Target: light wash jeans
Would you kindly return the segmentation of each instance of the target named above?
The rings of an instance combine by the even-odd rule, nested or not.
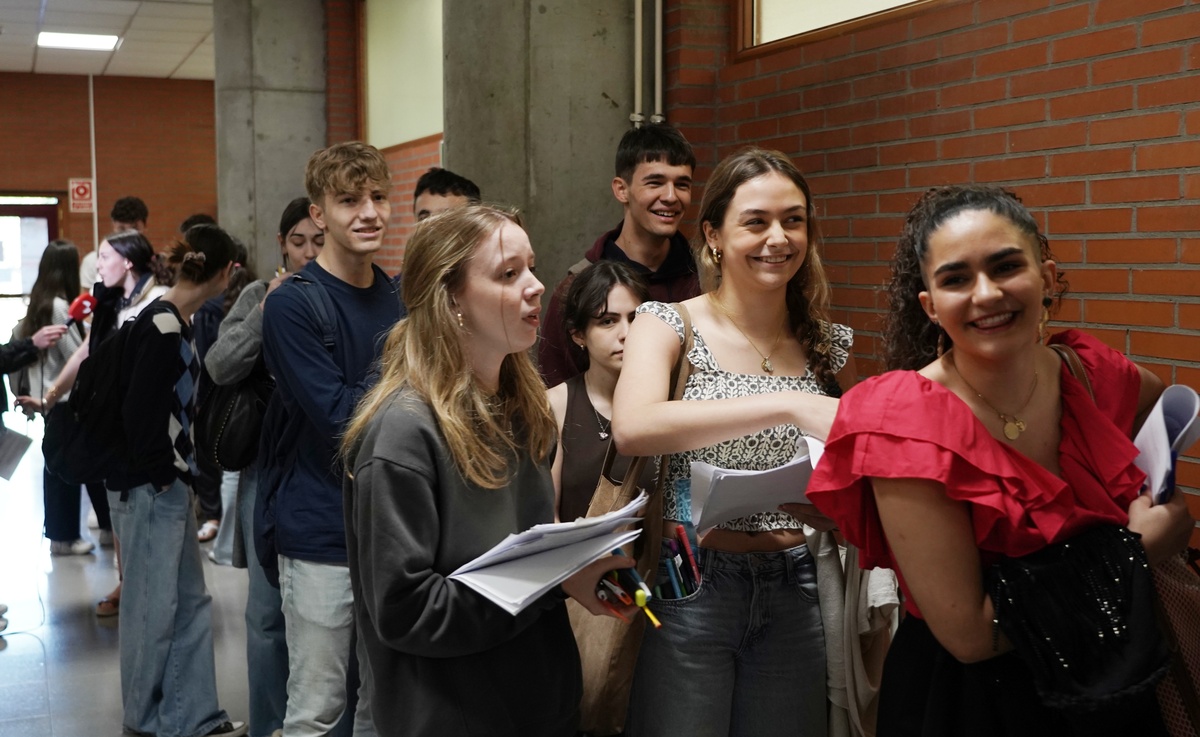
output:
[[[276,730],[282,728],[287,706],[288,654],[280,591],[267,580],[255,550],[254,535],[254,507],[258,489],[259,469],[253,465],[241,472],[237,510],[246,553],[249,582],[245,619],[247,634],[248,699],[250,732],[251,737],[268,737]],[[226,529],[223,522],[221,532]]]
[[[630,737],[663,737],[682,735],[698,737],[823,737],[826,733],[826,672],[824,638],[817,596],[816,567],[805,545],[787,551],[772,553],[731,554],[702,548],[696,552],[703,579],[697,591],[681,599],[655,599],[650,606],[664,625],[659,630],[647,626],[635,672],[626,734]],[[661,590],[669,590],[664,553],[657,579]]]
[[[331,734],[347,706],[347,677],[352,660],[351,651],[355,647],[353,598],[349,567],[294,559],[279,555],[281,605],[286,619],[286,637],[289,657],[288,706],[284,724],[284,737],[315,737]],[[370,713],[371,683],[366,657],[359,644],[360,682],[353,732],[354,737],[368,737],[376,735]]]
[[[233,549],[238,516],[237,501],[240,472],[222,471],[220,494],[222,506],[222,516],[216,537],[213,543],[211,559],[217,564],[229,566],[233,564]]]
[[[206,592],[191,491],[183,482],[176,480],[165,492],[150,484],[134,487],[122,502],[121,492],[109,491],[109,503],[115,531],[121,542],[123,579],[119,628],[121,685],[125,728],[162,737],[192,737],[205,734],[230,718],[218,707],[211,619],[211,597]]]

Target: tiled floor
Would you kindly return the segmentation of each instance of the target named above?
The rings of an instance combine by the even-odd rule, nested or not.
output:
[[[116,737],[122,733],[118,652],[117,618],[99,619],[93,613],[94,604],[117,584],[112,551],[99,548],[90,555],[50,557],[49,544],[41,535],[43,515],[41,475],[40,420],[27,426],[22,416],[10,412],[3,415],[6,425],[34,436],[34,443],[9,482],[0,479],[0,601],[9,605],[9,628],[0,635],[0,737]],[[247,581],[245,571],[211,564],[205,559],[206,579],[212,599],[218,687],[221,703],[235,721],[247,719],[244,611]],[[85,537],[96,533],[80,523]],[[88,505],[83,493],[85,516]]]

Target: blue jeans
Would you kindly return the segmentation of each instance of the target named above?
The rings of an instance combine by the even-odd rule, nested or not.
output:
[[[352,662],[351,651],[355,647],[353,598],[349,567],[294,559],[279,555],[282,606],[286,622],[286,636],[289,656],[288,705],[284,726],[284,737],[315,737],[331,734],[348,705],[347,680]],[[375,733],[370,714],[370,686],[369,669],[360,642],[358,647],[361,679],[353,728],[354,737],[366,737]]]
[[[696,553],[703,580],[697,591],[680,599],[670,598],[665,549],[657,578],[665,598],[655,599],[650,606],[663,624],[659,631],[647,626],[635,672],[627,729],[629,737],[663,737],[683,734],[702,737],[820,737],[826,734],[826,672],[824,639],[817,595],[816,567],[805,545],[787,551],[771,553],[732,554],[701,548]]]
[[[250,733],[251,737],[267,737],[276,730],[282,728],[287,706],[288,654],[280,591],[267,580],[255,551],[253,530],[254,508],[258,487],[259,469],[253,465],[241,472],[237,510],[246,553],[249,584],[245,618],[247,634],[248,698]]]
[[[214,562],[220,565],[233,565],[233,551],[237,525],[238,510],[236,501],[240,484],[240,472],[221,471],[221,477],[220,496],[222,505],[222,514],[218,531],[211,551]]]
[[[206,591],[190,488],[178,479],[164,491],[149,483],[129,490],[123,502],[119,492],[109,490],[109,504],[116,533],[121,542],[123,579],[119,628],[123,726],[134,731],[166,737],[192,737],[205,734],[230,718],[218,707],[211,620],[211,598]]]

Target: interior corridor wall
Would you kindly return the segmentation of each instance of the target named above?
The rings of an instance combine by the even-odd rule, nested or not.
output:
[[[195,212],[217,214],[213,85],[207,81],[95,76],[94,82],[97,158],[96,190],[100,239],[109,233],[109,212],[116,198],[133,194],[145,200],[149,209],[148,236],[158,250],[169,246],[182,219]],[[91,176],[87,77],[2,72],[0,82],[0,193],[45,192],[67,198],[67,178]],[[86,253],[94,246],[91,214],[73,214],[63,220],[63,236],[72,239]]]
[[[958,0],[935,5],[908,17],[810,43],[788,44],[741,58],[732,51],[732,0],[667,0],[668,115],[696,145],[702,157],[701,181],[719,158],[749,143],[772,147],[792,155],[810,178],[826,238],[824,256],[834,287],[835,318],[855,327],[858,365],[866,376],[878,372],[880,314],[885,308],[889,261],[905,213],[927,187],[941,184],[984,182],[1009,186],[1021,196],[1042,225],[1071,286],[1055,326],[1081,326],[1167,380],[1200,388],[1200,4],[1192,0]],[[1179,482],[1193,491],[1200,489],[1200,453],[1180,463]],[[1190,494],[1194,514],[1200,518],[1200,495]]]

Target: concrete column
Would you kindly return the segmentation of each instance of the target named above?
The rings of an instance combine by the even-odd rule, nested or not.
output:
[[[633,0],[443,0],[444,104],[444,166],[469,173],[481,187],[485,200],[520,206],[538,259],[538,271],[549,291],[601,233],[614,227],[622,216],[610,188],[617,142],[628,128],[633,105]]]
[[[267,276],[280,262],[276,233],[280,216],[288,201],[304,194],[304,165],[311,154],[326,144],[325,18],[322,0],[214,0],[215,82],[219,221],[229,232],[245,241],[260,276]]]

